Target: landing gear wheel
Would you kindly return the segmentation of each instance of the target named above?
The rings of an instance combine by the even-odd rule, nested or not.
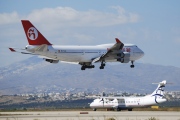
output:
[[[124,63],[124,58],[121,58],[121,63]]]
[[[98,109],[94,108],[93,111],[96,111]]]
[[[134,68],[134,63],[133,65],[134,61],[131,61],[132,65],[129,66],[132,68]]]
[[[104,66],[100,66],[100,69],[104,69]]]
[[[117,111],[121,111],[121,109],[119,108],[116,109]]]
[[[128,109],[128,111],[132,111],[132,109]]]
[[[105,66],[107,64],[104,63],[100,66]]]
[[[101,61],[101,64],[100,69],[104,69],[105,63],[104,62],[106,61]]]
[[[83,66],[82,65],[81,70],[85,70],[85,66]]]
[[[132,68],[134,68],[134,65],[129,66]]]
[[[87,68],[92,69],[90,68],[95,68],[95,66],[93,65],[82,65],[81,70],[85,70]]]

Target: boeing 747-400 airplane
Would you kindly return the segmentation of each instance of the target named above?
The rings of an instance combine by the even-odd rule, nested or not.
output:
[[[74,63],[78,63],[82,66],[80,70],[84,70],[87,68],[92,68],[96,67],[92,63],[100,62],[101,64],[99,68],[104,69],[106,61],[107,62],[115,62],[128,63],[130,60],[132,64],[131,64],[130,68],[134,68],[134,61],[139,59],[144,56],[144,52],[134,44],[124,44],[117,38],[115,38],[116,42],[115,44],[104,44],[92,46],[88,46],[62,45],[55,45],[51,43],[34,27],[30,21],[26,20],[22,20],[22,24],[25,32],[25,34],[29,43],[30,44],[25,47],[25,49],[21,49],[21,51],[17,51],[16,48],[8,48],[13,52],[19,52],[23,54],[28,54],[41,56],[46,61],[52,63],[57,63],[60,61],[70,62]]]

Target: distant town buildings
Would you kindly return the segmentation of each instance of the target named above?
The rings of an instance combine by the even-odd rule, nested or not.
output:
[[[98,97],[104,96],[108,97],[108,96],[112,97],[131,96],[144,96],[148,94],[144,93],[145,94],[137,93],[132,93],[119,91],[113,92],[104,92],[106,91],[101,92],[95,91],[95,90],[91,92],[92,91],[80,91],[83,89],[63,89],[62,91],[56,92],[58,91],[50,92],[43,92],[41,91],[34,93],[17,94],[13,95],[1,95],[0,98],[0,109],[9,108],[35,108],[52,107],[57,108],[55,107],[62,108],[68,108],[75,107],[73,108],[80,107],[89,107],[89,105],[88,103],[92,102],[92,100]],[[180,96],[180,91],[166,91],[165,93],[165,97],[167,98],[169,102],[172,102],[169,104],[165,104],[168,106],[179,106]]]
[[[102,96],[106,97],[110,96],[113,97],[130,96],[145,96],[146,94],[147,93],[142,94],[138,93],[119,92],[108,93],[102,92],[97,93],[80,91],[76,93],[73,91],[68,90],[63,93],[64,92],[61,92],[57,93],[59,92],[42,93],[36,93],[22,94],[18,94],[14,95],[17,96],[28,97],[25,99],[32,100],[42,98],[46,100],[54,101],[59,100],[61,101],[66,100],[70,100],[87,99],[92,99]],[[179,99],[180,101],[180,91],[169,91],[167,92],[166,90],[165,95],[165,96],[168,100],[172,100]]]

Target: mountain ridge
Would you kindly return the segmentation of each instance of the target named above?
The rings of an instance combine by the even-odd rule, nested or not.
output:
[[[101,91],[106,91],[111,90],[115,92],[118,91],[141,92],[153,92],[157,86],[150,83],[156,82],[160,82],[165,79],[169,82],[175,83],[172,85],[168,85],[166,89],[176,91],[180,90],[179,83],[180,85],[180,68],[171,66],[166,66],[149,64],[139,63],[135,63],[135,68],[132,69],[128,66],[131,64],[106,64],[105,69],[101,70],[99,68],[99,64],[95,64],[96,68],[83,71],[80,70],[80,65],[69,64],[65,63],[52,64],[48,63],[41,59],[36,57],[31,57],[31,58],[21,61],[5,67],[0,67],[0,92],[3,94],[7,94],[28,93],[36,91],[36,88],[41,88],[42,92],[47,90],[51,86],[55,85],[59,88],[68,88],[66,89],[75,88],[82,88],[82,90],[90,89],[88,90],[97,89]],[[22,86],[19,89],[18,86]]]

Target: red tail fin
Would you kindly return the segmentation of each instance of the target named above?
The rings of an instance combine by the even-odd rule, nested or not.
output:
[[[30,21],[26,20],[21,20],[22,22],[23,27],[27,38],[29,43],[29,45],[42,45],[43,44],[52,45],[38,30],[34,27]]]

